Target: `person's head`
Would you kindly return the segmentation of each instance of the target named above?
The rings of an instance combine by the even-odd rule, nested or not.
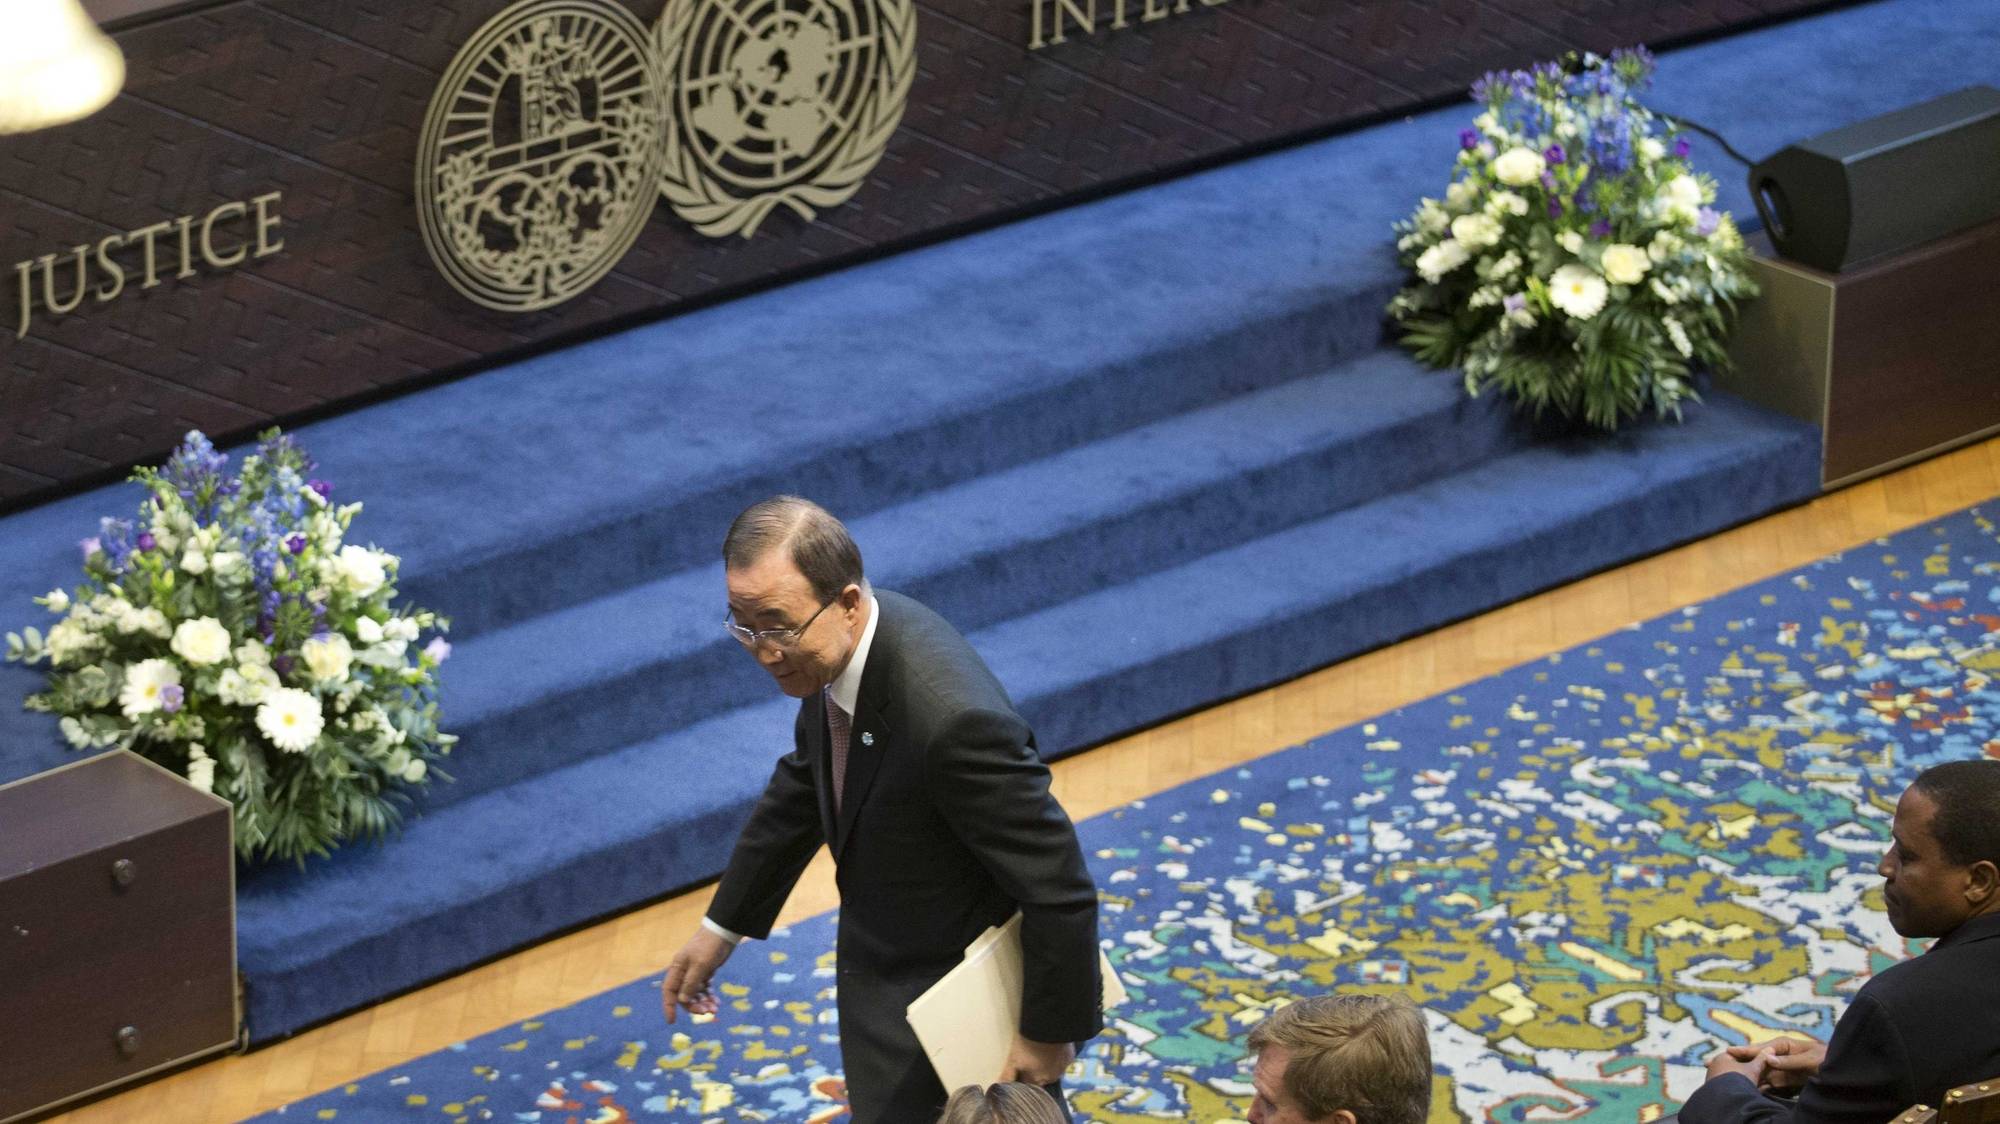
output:
[[[1885,879],[1884,894],[1889,918],[1897,933],[1907,937],[1938,937],[1948,934],[1973,917],[2000,911],[2000,760],[1982,759],[1945,763],[1922,772],[1900,798],[1892,822],[1892,841],[1877,870]]]
[[[1255,1096],[1249,1119],[1252,1124],[1419,1124],[1428,1119],[1432,1079],[1431,1056],[1423,1017],[1407,998],[1352,994],[1303,999],[1276,1010],[1253,1030],[1247,1042],[1256,1062],[1252,1073]]]
[[[812,501],[783,494],[750,506],[733,521],[723,546],[730,627],[787,695],[804,698],[832,682],[850,659],[866,624],[867,587],[859,551],[841,522]]]
[[[946,1104],[937,1124],[1066,1124],[1065,1117],[1052,1096],[1041,1087],[1026,1083],[1010,1082],[987,1086],[967,1085],[955,1091]]]

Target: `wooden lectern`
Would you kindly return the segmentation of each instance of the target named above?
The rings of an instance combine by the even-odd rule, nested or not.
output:
[[[240,1019],[235,975],[234,866],[231,806],[135,754],[117,750],[0,787],[0,1121],[10,1121],[236,1044]]]

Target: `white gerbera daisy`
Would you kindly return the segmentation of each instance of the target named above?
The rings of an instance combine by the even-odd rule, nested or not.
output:
[[[1549,283],[1550,301],[1574,319],[1587,320],[1595,316],[1603,307],[1608,295],[1608,288],[1602,277],[1586,267],[1574,263],[1557,268]]]
[[[160,710],[163,704],[162,692],[169,686],[180,686],[181,678],[178,668],[170,661],[155,658],[137,662],[127,669],[125,681],[120,692],[121,711],[128,720],[135,720],[143,715]]]
[[[259,707],[256,716],[257,727],[278,749],[295,753],[304,752],[319,738],[324,726],[324,719],[318,698],[307,692],[294,688],[280,688],[271,692]]]

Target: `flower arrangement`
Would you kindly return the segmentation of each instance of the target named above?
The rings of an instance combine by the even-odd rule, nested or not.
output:
[[[76,749],[129,747],[233,803],[239,857],[301,861],[350,839],[379,837],[399,820],[398,801],[434,776],[456,738],[438,730],[435,671],[451,650],[440,634],[418,649],[420,633],[447,625],[428,611],[394,607],[397,557],[343,540],[362,504],[332,505],[332,485],[310,477],[314,465],[293,439],[271,429],[231,478],[226,460],[201,433],[191,432],[163,469],[141,468],[132,477],[149,492],[135,520],[104,518],[97,535],[81,541],[85,581],[72,592],[58,589],[35,601],[62,619],[45,634],[33,627],[7,635],[8,660],[49,666],[48,688],[27,698],[27,708],[57,714],[64,738]]]
[[[1489,75],[1471,89],[1484,110],[1461,135],[1454,176],[1442,200],[1424,199],[1409,219],[1397,224],[1399,258],[1417,277],[1389,303],[1413,353],[1433,366],[1462,368],[1468,394],[1493,386],[1538,416],[1547,411],[1608,431],[1649,409],[1678,419],[1683,401],[1698,398],[1689,378],[1696,367],[1725,368],[1735,302],[1755,295],[1743,241],[1729,215],[1714,210],[1715,184],[1688,164],[1691,145],[1675,124],[1648,112],[1633,96],[1649,84],[1655,61],[1644,47]]]

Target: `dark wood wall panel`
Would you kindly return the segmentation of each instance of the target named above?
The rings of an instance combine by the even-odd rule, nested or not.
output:
[[[116,32],[130,69],[126,90],[111,106],[81,123],[0,141],[0,273],[7,327],[0,335],[0,507],[18,507],[162,455],[187,428],[237,435],[272,421],[331,409],[631,321],[1119,185],[1454,96],[1483,71],[1548,58],[1566,49],[1685,37],[1824,6],[1823,0],[1236,0],[1141,24],[1141,0],[1128,0],[1129,29],[1109,30],[1113,0],[1099,0],[1100,30],[1031,52],[1031,0],[920,0],[916,75],[902,124],[858,194],[809,223],[780,208],[751,238],[702,236],[661,203],[633,248],[595,286],[561,306],[529,314],[492,311],[461,297],[438,272],[424,249],[413,196],[414,164],[426,109],[451,58],[507,0],[239,0],[198,7],[134,5]],[[64,316],[38,312],[27,338],[13,339],[18,262],[272,191],[282,192],[282,252],[84,305]],[[650,27],[664,0],[627,0],[627,7]]]

